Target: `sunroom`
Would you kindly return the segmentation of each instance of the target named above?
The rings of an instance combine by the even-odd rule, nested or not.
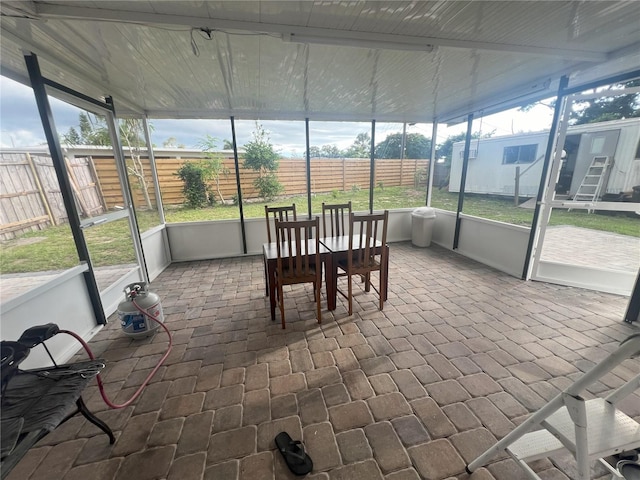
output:
[[[2,75],[32,88],[60,191],[59,204],[77,251],[77,266],[46,275],[2,303],[2,339],[15,339],[27,327],[51,321],[90,340],[108,328],[126,285],[136,282],[153,282],[167,270],[214,260],[256,261],[267,238],[264,217],[244,215],[250,203],[241,181],[238,129],[248,131],[256,123],[280,122],[304,133],[305,143],[295,146],[302,154],[294,172],[304,198],[299,210],[310,217],[320,213],[312,199],[335,188],[318,186],[335,171],[310,156],[315,134],[357,122],[370,139],[369,158],[357,181],[350,162],[342,162],[342,191],[367,190],[366,212],[387,208],[381,199],[387,185],[380,180],[384,165],[374,152],[383,132],[429,128],[431,151],[425,166],[426,185],[415,183],[423,195],[411,207],[390,208],[388,241],[405,253],[412,236],[412,210],[419,206],[437,207],[432,241],[447,260],[463,256],[526,287],[537,281],[591,291],[616,295],[624,311],[618,321],[633,334],[640,311],[638,235],[625,238],[624,266],[609,265],[608,251],[617,248],[619,238],[579,228],[559,235],[575,248],[553,258],[545,242],[552,236],[547,228],[559,212],[571,211],[589,215],[626,217],[631,229],[639,229],[637,196],[616,202],[604,195],[587,201],[561,197],[556,186],[566,164],[563,152],[573,103],[640,92],[631,82],[640,80],[640,5],[634,2],[447,2],[290,2],[282,1],[214,2],[196,1],[74,2],[69,1],[2,2]],[[237,216],[226,220],[171,222],[165,219],[157,158],[164,153],[152,145],[150,125],[168,119],[206,119],[227,125],[231,148],[226,150],[230,181],[238,187],[225,195],[237,204]],[[548,138],[529,165],[502,164],[510,174],[507,194],[519,198],[516,185],[536,163],[538,186],[526,225],[513,225],[464,210],[471,198],[466,178],[494,114],[552,98]],[[56,129],[56,100],[103,118],[110,136],[110,163],[120,188],[115,202],[93,212],[81,195],[69,152]],[[434,201],[438,131],[458,124],[465,133],[457,185],[449,190],[456,200],[448,209]],[[111,223],[125,226],[124,245],[135,262],[102,269],[92,262],[91,230],[107,228]],[[146,168],[143,188],[130,168],[134,153],[119,127],[127,119],[137,119],[146,145],[138,152]],[[640,151],[636,143],[626,170],[612,172],[624,179],[626,191],[640,184]],[[78,351],[78,344],[55,339],[49,349],[57,361],[66,362]],[[606,150],[611,139],[593,134],[588,141]],[[47,360],[34,352],[25,363],[33,367]],[[585,255],[581,261],[572,259],[578,248]],[[89,157],[93,152],[79,151],[73,158]],[[139,224],[150,215],[154,218],[142,228]],[[586,247],[592,234],[596,245]],[[268,318],[267,301],[261,314]]]

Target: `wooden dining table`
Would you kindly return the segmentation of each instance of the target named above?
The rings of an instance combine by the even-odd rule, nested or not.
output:
[[[266,279],[268,294],[270,302],[270,308],[271,320],[275,322],[275,314],[277,303],[275,281],[275,276],[277,268],[277,261],[278,255],[276,242],[263,243],[263,255],[267,269],[267,277]],[[325,270],[325,285],[333,284],[333,280],[327,276],[334,270],[331,264],[331,252],[324,246],[320,243],[320,258]],[[281,255],[288,256],[288,243],[284,241],[281,245]],[[310,250],[307,254],[315,256],[315,243],[309,243]],[[333,305],[335,310],[335,292],[334,294]],[[327,299],[331,294],[327,288]]]
[[[338,263],[346,259],[348,254],[350,236],[337,236],[320,238],[320,244],[326,248],[330,253],[326,262],[325,260],[325,277],[327,296],[327,302],[328,310],[335,310],[337,306],[337,295]],[[389,246],[385,245],[387,255],[385,264],[381,266],[381,270],[380,274],[388,278],[389,264],[388,266],[389,254]],[[353,235],[353,242],[354,247],[359,244],[359,235]],[[385,301],[387,300],[387,287],[380,293]],[[376,241],[375,248],[379,250],[382,244],[380,241]],[[388,280],[382,283],[386,287],[388,284]]]
[[[349,236],[320,237],[320,252],[321,261],[324,267],[325,286],[327,299],[327,307],[330,312],[337,308],[337,296],[338,262],[347,258],[349,243]],[[275,282],[275,274],[277,267],[277,242],[263,243],[263,256],[266,264],[267,276],[266,280],[270,306],[271,321],[275,321],[275,313],[277,304]],[[389,248],[386,244],[387,255],[385,264],[382,266],[380,274],[388,277],[388,270]],[[280,248],[283,248],[282,255],[288,255],[288,246],[285,241]],[[315,256],[315,244],[311,244],[310,254]],[[387,301],[387,288],[381,294]],[[355,235],[353,244],[357,244],[358,235]],[[379,249],[382,243],[377,241],[375,246]],[[388,285],[387,280],[382,285]]]

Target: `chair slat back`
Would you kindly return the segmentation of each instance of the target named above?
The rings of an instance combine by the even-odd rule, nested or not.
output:
[[[319,217],[311,220],[289,221],[275,221],[275,228],[277,248],[277,273],[280,278],[304,278],[316,274],[316,266],[320,269],[319,221]]]
[[[348,258],[349,263],[353,263],[360,268],[368,268],[379,266],[380,262],[376,262],[376,257],[382,256],[385,252],[388,218],[388,211],[386,210],[380,214],[350,214],[350,225],[349,252]],[[376,248],[376,243],[381,244]]]
[[[265,215],[267,226],[267,232],[268,242],[271,243],[276,239],[271,234],[271,220],[276,221],[293,221],[297,220],[296,213],[296,208],[295,203],[289,206],[273,207],[265,206]]]
[[[351,200],[347,203],[343,204],[328,204],[322,203],[323,233],[325,237],[332,237],[343,236],[348,234],[345,229],[345,211],[348,220],[352,212]]]

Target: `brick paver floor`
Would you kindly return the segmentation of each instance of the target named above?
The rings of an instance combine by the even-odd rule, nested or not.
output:
[[[316,468],[309,479],[339,480],[474,479],[518,480],[526,478],[514,462],[503,455],[469,477],[464,471],[465,465],[507,433],[640,327],[621,322],[628,299],[569,287],[521,281],[436,246],[423,250],[402,242],[391,245],[390,294],[383,311],[377,311],[377,295],[364,293],[357,282],[353,317],[347,315],[343,298],[335,312],[328,312],[323,298],[323,324],[316,324],[311,286],[296,285],[285,292],[287,329],[269,320],[268,301],[264,296],[262,258],[252,257],[173,264],[154,281],[151,289],[160,295],[174,340],[173,352],[135,404],[120,410],[108,410],[94,386],[85,393],[87,404],[116,431],[117,442],[110,446],[107,437],[81,417],[74,417],[34,447],[8,477],[12,480],[64,479],[121,480],[172,479],[293,479],[272,441],[284,429],[295,439],[303,440]],[[167,344],[163,332],[143,341],[123,336],[115,320],[90,342],[95,352],[108,361],[103,375],[109,396],[119,402],[129,397],[162,354]],[[576,478],[570,456],[534,461],[532,466],[545,480]],[[625,361],[585,395],[603,395],[640,371],[640,359]],[[640,397],[636,391],[623,402],[620,409],[640,420]],[[593,476],[605,478],[605,470],[596,470]]]

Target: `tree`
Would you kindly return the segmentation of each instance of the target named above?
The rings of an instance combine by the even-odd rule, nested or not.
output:
[[[382,142],[378,143],[375,147],[375,157],[388,159],[393,158],[401,158],[402,154],[402,133],[395,133],[393,134],[389,134]]]
[[[309,146],[310,158],[341,158],[345,156],[345,152],[341,151],[337,146],[332,144],[333,145],[323,145],[322,147],[314,146]],[[306,158],[306,151],[304,155]]]
[[[316,146],[310,146],[309,149],[309,157],[312,158],[319,158],[322,156],[321,153],[320,148]],[[304,154],[304,155],[306,159],[306,151]]]
[[[640,93],[621,95],[615,95],[615,91],[625,87],[636,87],[640,86],[640,80],[636,80],[623,84],[617,84],[609,86],[610,96],[586,100],[577,104],[571,114],[571,124],[575,125],[601,122],[613,120],[640,117]]]
[[[214,180],[216,184],[216,190],[221,202],[225,203],[225,201],[220,188],[220,174],[227,176],[228,172],[224,166],[223,161],[220,155],[216,151],[217,139],[208,134],[199,142],[198,146],[205,154],[206,162],[205,171],[207,175],[203,180]]]
[[[108,128],[105,119],[102,117],[82,112],[79,115],[79,131],[73,126],[69,128],[67,132],[61,135],[62,142],[70,146],[81,145],[111,146],[111,140]]]
[[[166,148],[186,148],[184,144],[179,144],[177,141],[176,137],[170,136],[172,137],[167,138],[163,143],[163,147]]]
[[[128,173],[136,178],[144,197],[147,208],[152,210],[153,206],[148,191],[148,186],[143,164],[141,158],[141,148],[147,144],[143,133],[141,119],[128,118],[119,120],[119,131],[121,143],[128,148],[124,150],[126,160],[130,160],[126,165]],[[108,146],[112,145],[109,129],[105,117],[82,112],[79,115],[79,133],[74,127],[70,127],[66,134],[61,135],[62,141],[69,145],[87,145]]]
[[[344,156],[350,158],[366,158],[370,157],[371,143],[371,139],[368,133],[364,132],[357,135],[356,139],[349,149],[345,152]]]
[[[320,150],[320,157],[327,158],[340,158],[343,156],[341,151],[340,150],[336,145],[323,145]]]
[[[61,138],[62,142],[70,146],[80,145],[82,142],[80,135],[74,127],[70,127],[66,134],[63,134]]]
[[[105,118],[103,117],[82,112],[79,115],[79,125],[82,144],[88,145],[111,146],[111,139]]]
[[[406,147],[405,157],[412,159],[421,159],[430,158],[431,154],[431,140],[423,135],[418,133],[414,133],[407,135],[405,149]]]
[[[229,140],[225,139],[224,141],[223,139],[223,149],[226,150],[233,150],[233,142]]]
[[[253,135],[253,140],[244,145],[245,151],[244,166],[258,172],[258,176],[254,182],[254,185],[259,192],[261,197],[271,199],[280,193],[283,189],[275,173],[279,165],[279,155],[274,149],[272,145],[267,131],[257,121]]]
[[[143,140],[142,127],[142,121],[138,119],[129,118],[121,120],[119,124],[121,136],[121,142],[125,142],[128,147],[129,157],[131,161],[126,165],[128,173],[134,176],[138,180],[139,186],[143,194],[147,208],[151,210],[153,207],[148,190],[148,185],[141,157],[141,149],[143,145],[146,146],[146,141]],[[127,151],[125,151],[125,160],[126,162]]]
[[[414,159],[421,158],[430,158],[431,148],[431,141],[423,135],[418,133],[407,134],[405,140],[405,153],[404,158],[410,158]],[[389,135],[375,147],[375,158],[393,158],[397,159],[402,157],[401,149],[402,147],[402,133],[395,133]]]
[[[62,134],[62,140],[71,145],[85,145],[108,146],[112,145],[109,129],[105,118],[101,116],[83,112],[79,113],[79,131],[74,127],[70,127],[66,134]],[[122,143],[131,146],[136,145],[138,146],[146,144],[142,128],[137,119],[120,119],[119,132]]]

